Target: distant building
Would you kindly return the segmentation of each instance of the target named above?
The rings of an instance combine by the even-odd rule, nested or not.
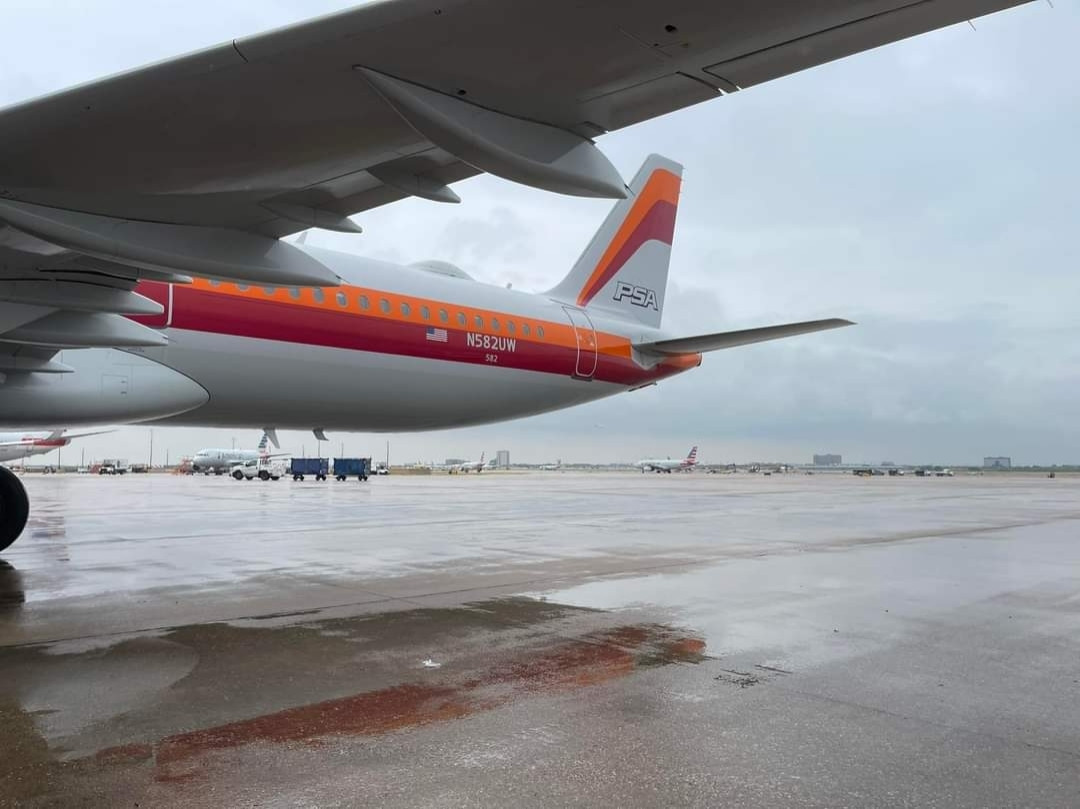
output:
[[[510,466],[510,453],[506,450],[498,450],[496,456],[496,467],[503,469],[508,469]]]
[[[984,456],[983,467],[987,469],[1011,469],[1011,457],[1003,456]]]
[[[842,456],[839,454],[815,454],[813,457],[813,462],[815,466],[838,466],[842,464]]]

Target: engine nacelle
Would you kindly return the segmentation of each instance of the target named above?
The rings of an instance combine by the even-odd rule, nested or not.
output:
[[[160,419],[199,408],[209,400],[209,395],[203,387],[183,374],[135,353],[101,348],[93,349],[66,350],[57,355],[56,359],[73,368],[75,372],[63,374],[11,373],[0,387],[0,423],[17,428],[44,426],[63,427],[108,423],[132,423]]]

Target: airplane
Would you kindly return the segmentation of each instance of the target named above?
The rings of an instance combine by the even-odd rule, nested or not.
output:
[[[699,366],[703,353],[851,325],[838,318],[689,336],[666,334],[661,326],[682,169],[672,161],[652,155],[629,185],[596,144],[603,134],[826,62],[1031,0],[830,0],[826,3],[615,0],[518,0],[509,16],[501,0],[384,0],[168,60],[0,110],[0,419],[19,428],[42,424],[133,423],[233,427],[259,422],[283,429],[418,431],[494,422],[557,410],[651,385]],[[564,280],[538,295],[476,283],[462,270],[440,260],[402,266],[284,240],[313,228],[361,233],[352,215],[411,196],[446,205],[462,202],[450,185],[482,173],[554,193],[615,200],[615,207]],[[29,516],[29,499],[17,477],[0,467],[0,551],[19,538]]]
[[[274,457],[280,457],[288,453],[269,454],[270,434],[264,432],[256,450],[240,449],[224,449],[212,448],[199,450],[191,460],[191,472],[213,473],[219,475],[229,472],[234,465],[265,460]]]
[[[457,471],[466,473],[473,471],[478,474],[482,472],[485,467],[485,453],[482,453],[479,461],[468,461],[458,464]]]
[[[18,460],[23,460],[32,456],[45,454],[67,446],[75,439],[103,434],[110,431],[99,431],[87,433],[71,434],[66,434],[64,429],[45,432],[19,433],[0,433],[0,463],[7,463]]]
[[[560,458],[553,464],[545,464],[540,466],[539,469],[542,471],[560,471],[562,468],[562,463]]]
[[[636,465],[641,469],[642,473],[649,471],[662,472],[670,473],[674,470],[683,471],[691,471],[697,463],[697,455],[698,447],[694,446],[685,459],[678,460],[674,460],[670,458],[664,459],[647,459],[638,461]]]

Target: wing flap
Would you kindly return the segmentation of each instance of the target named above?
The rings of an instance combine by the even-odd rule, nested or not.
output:
[[[706,67],[705,72],[741,88],[745,88],[874,48],[973,18],[1019,5],[1016,0],[925,0],[831,27]]]
[[[60,348],[119,347],[158,347],[168,345],[168,340],[161,333],[119,315],[99,312],[81,312],[61,310],[4,333],[0,339],[6,342],[36,346]]]
[[[671,355],[700,353],[719,350],[855,325],[852,321],[841,319],[827,319],[766,327],[644,343],[634,345],[635,349],[648,354]]]
[[[225,229],[126,220],[0,199],[0,219],[16,229],[83,255],[158,271],[188,273],[207,277],[282,285],[317,286],[338,286],[341,280],[321,263],[289,244],[260,235]]]

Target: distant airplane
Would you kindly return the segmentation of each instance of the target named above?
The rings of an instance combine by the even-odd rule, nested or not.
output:
[[[269,433],[264,432],[257,449],[227,449],[211,448],[199,450],[192,460],[191,466],[192,472],[197,472],[221,474],[228,473],[235,465],[277,457],[288,453],[269,454],[269,448],[271,441]]]
[[[75,439],[102,434],[110,431],[100,431],[88,433],[65,435],[65,429],[48,432],[12,433],[0,433],[0,464],[24,459],[36,455],[42,455],[67,446]]]
[[[541,465],[540,469],[543,471],[557,471],[561,470],[562,466],[561,458],[554,464],[549,464]]]
[[[466,473],[473,471],[479,474],[485,467],[485,454],[483,452],[479,461],[467,461],[458,465],[458,471]]]
[[[636,465],[641,469],[643,473],[650,471],[671,473],[673,470],[688,471],[697,465],[697,455],[698,447],[694,446],[691,450],[686,458],[681,460],[674,460],[670,458],[664,459],[647,459],[638,461]]]

